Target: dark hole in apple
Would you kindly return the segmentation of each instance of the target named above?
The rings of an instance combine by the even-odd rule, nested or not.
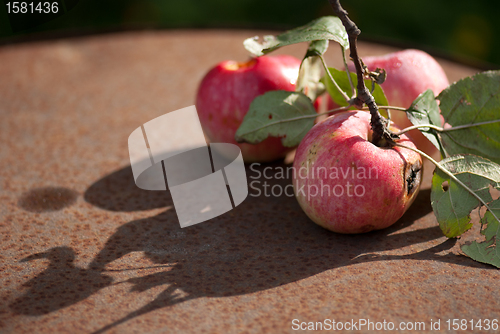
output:
[[[449,189],[449,185],[448,181],[444,181],[441,186],[444,192],[445,190],[445,192]]]
[[[411,195],[418,187],[420,183],[421,177],[421,173],[422,167],[420,163],[417,163],[411,166],[409,175],[406,180],[407,184],[407,191],[408,195]]]

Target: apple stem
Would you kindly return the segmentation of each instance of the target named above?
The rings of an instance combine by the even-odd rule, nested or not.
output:
[[[415,129],[424,130],[422,129],[429,128],[435,130],[439,132],[443,132],[444,129],[441,127],[436,126],[431,124],[421,124],[419,125],[414,125],[403,129],[396,133],[397,135],[401,135]]]
[[[330,80],[337,90],[343,97],[347,103],[350,103],[350,99],[351,100],[347,94],[339,87],[337,83],[332,76],[324,59],[323,56],[320,55],[318,56],[322,63],[325,71],[328,76]]]
[[[345,51],[344,47],[341,46],[341,49],[343,61],[346,73],[350,84],[351,92],[351,99],[353,99],[355,94],[355,88],[352,80],[351,77],[347,62],[346,60]]]
[[[396,110],[400,111],[407,112],[408,109],[406,108],[394,106],[380,106],[380,109],[387,109]]]
[[[357,39],[361,32],[361,31],[349,17],[347,12],[342,7],[339,0],[328,0],[333,9],[334,13],[338,16],[345,28],[349,38],[350,54],[355,66],[357,77],[357,96],[354,104],[361,108],[364,103],[368,106],[371,116],[371,122],[370,122],[373,132],[372,143],[379,147],[392,146],[395,144],[395,140],[400,137],[388,129],[388,122],[384,117],[380,115],[377,105],[373,97],[365,85],[364,80],[364,71],[361,60],[358,55],[357,46]]]
[[[417,129],[421,129],[428,128],[433,129],[439,132],[446,132],[464,129],[470,128],[478,126],[491,124],[500,122],[500,120],[490,120],[492,121],[487,121],[456,126],[447,128],[445,128],[430,124],[421,124],[415,125],[405,128],[395,134],[400,135],[401,135],[412,130]]]

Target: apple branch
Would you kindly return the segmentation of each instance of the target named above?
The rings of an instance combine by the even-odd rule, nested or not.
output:
[[[388,129],[388,121],[380,115],[378,108],[373,97],[365,85],[363,75],[363,71],[364,71],[361,60],[358,55],[357,46],[357,37],[360,35],[361,31],[349,17],[347,11],[344,10],[340,4],[339,0],[328,0],[333,9],[334,13],[338,16],[345,28],[348,35],[350,50],[350,55],[355,65],[357,77],[357,96],[354,103],[360,107],[364,104],[368,106],[371,116],[371,124],[373,132],[373,137],[372,142],[378,146],[390,146],[395,144],[395,140],[400,137]]]

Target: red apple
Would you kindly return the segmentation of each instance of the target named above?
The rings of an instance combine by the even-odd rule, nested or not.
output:
[[[381,56],[364,57],[363,61],[370,71],[374,71],[377,67],[386,69],[387,75],[387,80],[381,85],[385,93],[389,103],[391,105],[407,108],[411,106],[412,102],[423,92],[428,89],[432,90],[436,96],[444,89],[449,86],[449,81],[443,69],[437,61],[431,55],[419,50],[409,49]],[[409,137],[413,140],[417,147],[427,153],[432,154],[438,150],[434,146],[419,130],[415,130],[408,133]],[[404,112],[393,111],[391,114],[392,119],[401,129],[412,125]]]
[[[210,142],[220,142],[236,144],[240,147],[245,162],[263,162],[275,160],[284,157],[290,149],[283,146],[280,138],[269,138],[258,144],[237,143],[234,138],[235,134],[248,110],[250,105],[254,98],[271,90],[281,90],[294,91],[301,60],[285,54],[276,56],[263,56],[255,58],[243,63],[232,61],[223,61],[210,70],[202,80],[197,93],[196,106],[203,129]]]
[[[349,111],[334,115],[315,125],[306,135],[297,149],[294,162],[293,186],[297,200],[304,211],[314,222],[332,231],[342,233],[361,233],[388,227],[397,221],[409,207],[415,198],[420,185],[422,164],[420,155],[410,150],[397,147],[391,148],[380,148],[370,142],[372,134],[370,123],[370,114],[363,111]],[[414,144],[404,135],[399,142],[404,145],[415,148]]]
[[[411,49],[401,51],[392,53],[382,56],[374,56],[364,57],[363,61],[370,71],[374,71],[377,67],[385,69],[387,73],[387,79],[382,85],[387,98],[390,103],[401,107],[408,108],[417,96],[426,90],[431,88],[436,96],[450,84],[443,69],[437,61],[431,56],[423,51]]]
[[[428,89],[432,89],[436,96],[450,84],[444,71],[437,61],[431,55],[419,50],[409,49],[380,56],[370,56],[361,58],[370,71],[374,71],[377,68],[382,68],[386,70],[387,76],[386,81],[381,85],[384,91],[390,105],[406,108],[410,107],[412,103],[420,94]],[[437,150],[431,142],[416,129],[408,133],[411,138],[418,148],[429,154],[433,154]],[[405,128],[412,125],[404,112],[396,111],[391,111],[391,120],[400,128]],[[330,98],[326,110],[330,110],[338,107]],[[353,63],[349,65],[351,71],[355,71]]]

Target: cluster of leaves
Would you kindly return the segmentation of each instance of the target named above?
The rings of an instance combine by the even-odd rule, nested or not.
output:
[[[264,36],[262,44],[258,42],[258,37],[247,38],[243,43],[246,49],[256,56],[261,56],[269,53],[281,47],[297,43],[309,42],[309,46],[301,64],[295,92],[271,91],[256,98],[251,105],[243,122],[236,134],[236,140],[241,142],[256,143],[260,142],[269,136],[282,138],[283,146],[294,147],[298,145],[307,132],[311,129],[318,114],[313,104],[317,97],[326,91],[332,98],[335,103],[345,109],[351,108],[351,102],[355,96],[355,92],[353,88],[357,82],[355,73],[349,73],[345,58],[345,52],[349,47],[348,36],[339,18],[332,16],[327,16],[315,20],[304,26],[288,31],[276,36]],[[329,41],[335,41],[340,45],[345,65],[345,71],[327,67],[322,55],[328,50]],[[367,86],[373,88],[372,93],[378,105],[387,105],[387,100],[381,87],[370,79],[366,79]],[[322,78],[322,67],[326,75]]]
[[[419,151],[437,165],[432,181],[431,200],[433,209],[443,233],[450,238],[459,236],[472,227],[471,213],[484,207],[487,212],[480,211],[481,232],[485,240],[462,246],[462,251],[474,260],[500,267],[500,245],[496,245],[500,237],[500,107],[500,71],[489,71],[463,79],[451,85],[436,97],[431,90],[422,93],[406,112],[409,119],[441,152],[443,160],[438,163]],[[263,43],[259,43],[257,37],[246,39],[243,45],[256,56],[264,55],[281,47],[296,43],[309,42],[309,46],[302,62],[295,92],[271,91],[255,99],[236,135],[237,140],[257,144],[269,136],[280,137],[286,147],[296,147],[314,124],[315,118],[319,116],[312,102],[326,91],[342,109],[349,109],[355,96],[356,75],[349,73],[345,58],[345,51],[349,46],[347,33],[338,17],[329,16],[318,19],[306,25],[275,36],[265,36]],[[323,58],[330,41],[336,41],[341,47],[345,68],[344,72],[327,66]],[[378,106],[387,106],[388,102],[381,87],[368,78],[365,85],[372,88],[372,93]],[[440,110],[446,125],[442,125]],[[322,66],[326,74],[321,78]]]
[[[498,196],[500,190],[500,71],[489,71],[465,78],[451,85],[435,97],[431,90],[422,93],[407,111],[408,116],[413,124],[423,126],[420,130],[441,152],[444,159],[438,163],[432,180],[431,199],[432,206],[443,233],[450,238],[459,236],[472,227],[471,216],[472,211],[484,207],[488,210],[480,217],[481,225],[481,232],[485,237],[485,241],[479,243],[475,241],[471,244],[462,246],[464,253],[477,261],[490,264],[500,268],[500,243],[497,248],[497,240],[500,241],[500,200]],[[446,123],[442,128],[439,109]]]

